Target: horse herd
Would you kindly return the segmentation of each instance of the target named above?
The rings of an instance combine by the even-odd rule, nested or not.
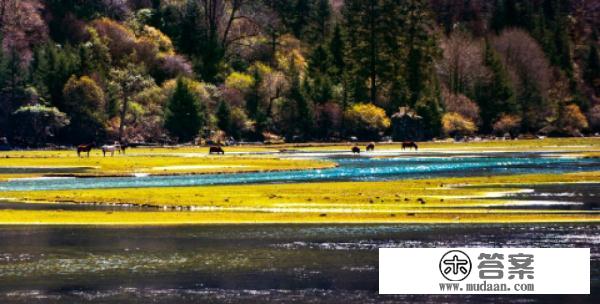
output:
[[[104,145],[100,147],[102,151],[104,157],[106,157],[106,153],[110,153],[113,157],[116,151],[120,154],[125,154],[126,150],[129,146],[125,143],[115,142],[111,145]],[[89,144],[83,144],[77,146],[77,153],[78,157],[82,157],[82,153],[86,153],[89,158],[90,156],[90,152],[96,145],[94,142]]]
[[[104,157],[110,152],[110,156],[114,156],[115,152],[117,152],[120,154],[125,154],[126,150],[130,145],[116,141],[111,145],[104,145],[100,147]],[[83,157],[82,154],[85,153],[90,158],[90,153],[92,149],[96,147],[96,143],[91,143],[89,144],[83,144],[77,146],[77,153],[78,157]],[[224,150],[219,146],[211,146],[209,149],[209,154],[219,154],[224,155]]]
[[[104,158],[108,152],[113,157],[116,151],[120,154],[125,154],[126,149],[129,147],[128,144],[116,141],[111,145],[104,145],[100,147],[102,151]],[[90,156],[90,152],[96,145],[94,142],[89,144],[84,144],[77,146],[77,153],[78,157],[82,157],[82,153],[86,153],[88,158]],[[418,151],[418,146],[414,141],[402,142],[402,150],[411,149],[415,149],[415,151]],[[209,149],[209,154],[219,154],[224,155],[224,151],[222,147],[218,146],[210,146]],[[352,147],[351,152],[354,154],[361,154],[360,146],[356,145]],[[366,147],[366,152],[375,151],[375,143],[371,142]]]
[[[418,151],[418,145],[414,142],[412,141],[402,142],[402,150],[411,149],[415,149],[415,151]],[[365,149],[367,152],[374,151],[375,149],[375,143],[372,142],[367,145]],[[355,145],[356,146],[353,146],[351,150],[353,154],[360,154],[361,150],[359,146]]]

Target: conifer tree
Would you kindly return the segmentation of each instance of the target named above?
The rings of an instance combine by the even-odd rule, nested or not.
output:
[[[167,105],[165,119],[165,127],[171,135],[178,138],[179,142],[187,142],[193,140],[198,134],[204,124],[201,104],[197,97],[192,93],[187,83],[183,78],[179,78],[174,92]]]
[[[221,101],[218,107],[216,112],[216,116],[218,120],[218,127],[229,135],[235,137],[232,131],[231,109],[228,103]]]
[[[503,114],[517,114],[519,110],[515,100],[514,92],[511,86],[508,74],[497,53],[490,45],[487,40],[485,46],[484,63],[491,73],[491,77],[489,81],[477,85],[475,97],[477,101],[481,111],[480,115],[482,120],[482,131],[489,132],[492,130],[492,126],[496,119]]]

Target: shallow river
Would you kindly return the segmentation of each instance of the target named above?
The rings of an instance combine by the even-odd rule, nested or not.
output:
[[[329,181],[358,181],[389,180],[409,178],[429,178],[455,176],[479,176],[505,174],[544,173],[556,173],[600,170],[600,158],[583,159],[579,158],[559,157],[555,155],[530,153],[497,153],[451,155],[443,154],[413,155],[384,154],[376,157],[368,156],[354,157],[342,156],[334,153],[316,154],[304,153],[295,157],[319,158],[334,161],[340,165],[332,169],[258,173],[189,175],[106,178],[86,178],[27,180],[17,180],[0,184],[0,191],[17,190],[85,189],[100,188],[150,187],[188,186],[226,184],[308,182]]]

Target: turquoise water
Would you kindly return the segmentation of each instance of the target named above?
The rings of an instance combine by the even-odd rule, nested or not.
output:
[[[84,178],[13,181],[0,183],[0,191],[21,190],[46,190],[146,187],[200,186],[205,185],[232,184],[336,181],[367,181],[394,180],[408,178],[456,177],[461,176],[536,173],[556,173],[600,170],[600,159],[590,159],[547,157],[530,153],[497,153],[484,155],[432,156],[394,156],[382,158],[363,156],[359,157],[319,156],[337,162],[340,166],[331,169],[257,173],[193,175],[107,178]]]

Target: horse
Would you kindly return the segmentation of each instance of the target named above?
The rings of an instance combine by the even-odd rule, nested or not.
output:
[[[82,152],[87,153],[87,157],[90,157],[90,152],[95,145],[94,143],[89,143],[91,144],[82,144],[77,146],[77,153],[78,157],[81,157],[81,154]]]
[[[366,147],[366,150],[367,152],[372,151],[376,150],[375,149],[375,144],[373,142],[369,143]]]
[[[209,149],[209,154],[219,154],[224,155],[224,151],[221,147],[217,146],[211,146]]]
[[[129,145],[125,142],[126,143],[115,142],[115,145],[116,147],[117,145],[119,154],[126,154],[126,149],[130,148],[129,147]]]
[[[360,154],[361,150],[358,146],[353,146],[351,150],[353,154]]]
[[[402,145],[402,150],[414,148],[416,152],[417,150],[418,152],[418,145],[413,141],[409,141],[411,142],[403,142]]]
[[[106,157],[106,153],[109,152],[111,153],[111,157],[113,157],[115,152],[115,151],[119,150],[120,152],[120,148],[119,146],[115,144],[116,145],[104,145],[101,147],[103,154],[104,157]]]

